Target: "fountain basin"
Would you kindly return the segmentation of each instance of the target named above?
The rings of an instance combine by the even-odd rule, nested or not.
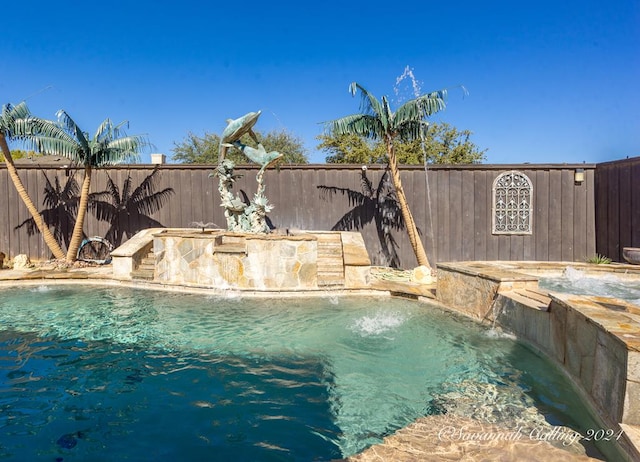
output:
[[[627,262],[631,264],[640,265],[640,248],[628,247],[624,247],[623,250],[623,257]]]
[[[153,252],[155,263],[153,282],[224,289],[270,291],[325,290],[329,288],[367,288],[369,283],[370,260],[360,233],[349,232],[299,231],[294,233],[268,234],[237,233],[224,230],[208,230],[204,231],[167,229],[153,234]]]

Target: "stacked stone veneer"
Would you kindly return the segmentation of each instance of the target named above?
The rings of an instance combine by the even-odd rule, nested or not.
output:
[[[277,291],[317,290],[324,288],[321,268],[328,267],[333,269],[332,287],[363,288],[368,285],[370,261],[360,233],[338,232],[301,232],[294,235],[262,234],[241,234],[221,231],[194,233],[164,231],[153,236],[153,248],[156,264],[153,281],[159,283],[227,289]],[[319,256],[319,241],[326,242],[331,235],[337,239],[337,245],[332,253]]]
[[[482,267],[464,263],[438,264],[437,300],[451,308],[474,318],[497,324],[544,353],[566,371],[609,428],[616,428],[618,424],[640,426],[640,308],[620,300],[601,297],[591,297],[557,293],[548,295],[548,305],[543,307],[536,303],[527,304],[521,294],[537,287],[537,278],[487,265]],[[635,447],[624,440],[620,442],[632,459],[640,456]]]

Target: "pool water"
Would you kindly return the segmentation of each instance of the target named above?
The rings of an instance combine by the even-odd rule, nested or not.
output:
[[[405,299],[381,297],[270,299],[239,299],[124,288],[55,285],[0,290],[0,459],[57,461],[170,460],[331,460],[355,454],[423,415],[460,411],[516,426],[524,416],[583,431],[596,426],[569,383],[553,366],[521,345],[486,328],[428,305]]]
[[[548,290],[579,295],[597,296],[617,298],[631,303],[640,306],[640,276],[632,277],[623,277],[612,273],[596,274],[591,274],[568,266],[560,277],[541,277],[539,281],[539,286]]]

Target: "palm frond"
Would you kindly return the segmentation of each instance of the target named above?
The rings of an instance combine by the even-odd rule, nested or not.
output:
[[[94,135],[93,139],[97,141],[108,141],[114,137],[113,129],[113,125],[110,119],[106,118],[98,127]]]
[[[8,138],[20,136],[20,132],[16,130],[16,122],[30,117],[30,112],[25,102],[22,102],[14,106],[9,103],[3,105],[0,120],[0,131]]]
[[[402,106],[398,108],[395,114],[395,122],[396,126],[401,125],[409,121],[418,121],[423,120],[441,110],[445,109],[446,105],[445,101],[448,90],[441,90],[423,95],[405,102]]]
[[[129,128],[129,121],[125,120],[114,126],[113,127],[113,136],[114,138],[118,138],[122,135],[123,136],[125,136],[125,131],[121,128],[124,127]]]
[[[388,100],[386,96],[382,96],[382,112],[380,115],[380,119],[384,128],[385,132],[389,132],[393,131],[394,121],[394,115],[392,111]]]
[[[57,155],[68,158],[73,162],[84,163],[85,158],[79,150],[77,141],[68,133],[51,121],[41,120],[37,121],[26,121],[26,123],[31,123],[35,134],[26,138],[26,142],[35,150],[43,154]]]
[[[409,143],[417,140],[424,139],[426,130],[425,129],[425,125],[428,126],[426,122],[420,120],[414,121],[409,120],[395,126],[395,136],[403,142]]]
[[[369,115],[373,115],[379,117],[383,114],[383,108],[381,102],[372,94],[366,90],[366,89],[356,82],[352,82],[349,87],[349,91],[354,97],[359,89],[361,93],[361,99],[360,110],[364,113]]]
[[[348,135],[352,135],[353,134],[372,139],[378,139],[382,137],[384,133],[384,128],[380,118],[372,115],[364,114],[355,114],[353,115],[347,116],[331,121],[327,123],[328,128],[335,136]]]
[[[129,162],[137,162],[139,159],[139,151],[144,144],[144,137],[138,136],[131,136],[123,138],[115,139],[111,140],[99,149],[95,149],[92,155],[92,164],[99,167],[119,164]]]
[[[78,143],[81,149],[84,153],[83,157],[88,156],[91,151],[89,142],[86,135],[80,128],[72,118],[64,110],[60,110],[56,113],[59,122],[71,135]]]

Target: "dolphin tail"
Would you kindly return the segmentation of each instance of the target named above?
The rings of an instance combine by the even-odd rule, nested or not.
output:
[[[253,140],[257,143],[259,144],[259,141],[257,136],[253,130],[251,129],[249,129],[248,133]]]

